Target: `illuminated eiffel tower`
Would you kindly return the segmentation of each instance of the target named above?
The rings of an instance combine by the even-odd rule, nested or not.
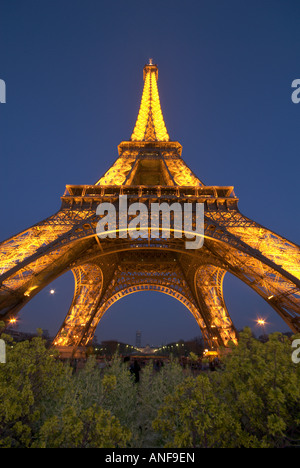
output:
[[[67,185],[60,210],[50,217],[0,244],[0,319],[9,321],[14,318],[20,309],[48,284],[71,269],[75,278],[75,291],[72,303],[64,321],[54,341],[55,346],[74,351],[89,344],[101,319],[111,305],[128,294],[143,291],[159,291],[180,300],[195,317],[209,348],[227,346],[230,341],[237,342],[237,334],[226,307],[223,296],[223,278],[227,271],[239,278],[270,304],[294,332],[300,332],[300,247],[242,215],[238,208],[238,200],[231,186],[205,186],[189,168],[181,157],[182,147],[177,141],[171,141],[163,119],[157,85],[158,69],[151,61],[143,68],[144,86],[138,117],[130,140],[119,143],[117,160],[94,185]],[[136,238],[121,236],[114,238],[99,238],[96,228],[99,217],[96,212],[98,204],[106,202],[116,205],[121,195],[126,195],[129,203],[141,202],[150,207],[152,203],[204,203],[205,244],[199,249],[186,249],[184,239],[173,236],[152,238],[149,230],[148,235]]]

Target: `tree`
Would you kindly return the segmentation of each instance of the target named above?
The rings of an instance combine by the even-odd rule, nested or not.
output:
[[[165,403],[158,412],[158,417],[154,420],[153,425],[154,429],[162,434],[165,446],[175,448],[194,448],[198,447],[205,448],[220,448],[232,446],[232,434],[237,434],[240,430],[239,424],[231,415],[230,409],[223,403],[221,403],[215,393],[212,382],[205,373],[196,377],[189,377],[185,379],[183,383],[179,385],[171,395],[167,396]]]
[[[243,431],[251,437],[253,445],[259,447],[283,447],[299,445],[300,441],[300,366],[293,363],[291,357],[292,352],[291,341],[288,337],[280,333],[270,334],[268,342],[262,342],[254,339],[250,329],[246,328],[240,337],[238,346],[232,348],[232,352],[225,361],[226,367],[225,372],[216,375],[220,398],[222,397],[232,409],[234,416],[241,422]]]
[[[130,432],[121,426],[120,422],[107,410],[103,409],[97,400],[96,390],[99,383],[93,374],[93,366],[87,366],[85,373],[81,377],[73,376],[69,365],[65,365],[57,359],[52,350],[47,349],[41,337],[37,337],[31,340],[18,343],[9,342],[9,337],[2,335],[7,343],[7,363],[0,366],[0,447],[13,447],[17,448],[30,447],[108,447],[125,446],[130,438]]]
[[[39,435],[38,442],[33,444],[33,447],[68,448],[106,448],[125,447],[131,436],[130,432],[122,427],[118,419],[112,416],[110,412],[96,405],[89,406],[87,409],[80,409],[78,405],[72,406],[67,404],[60,414],[53,416],[46,420],[40,430]]]
[[[166,446],[175,447],[277,447],[299,446],[300,442],[300,366],[293,363],[291,359],[291,340],[278,332],[270,336],[268,342],[264,343],[254,339],[250,329],[245,329],[240,335],[239,345],[232,347],[232,351],[224,360],[225,369],[206,375],[201,375],[194,379],[189,378],[176,388],[173,394],[167,397],[154,422],[154,428],[164,436]]]
[[[6,340],[7,362],[0,365],[0,447],[66,447],[70,448],[109,447],[232,447],[291,447],[300,445],[300,365],[293,363],[291,341],[298,336],[289,338],[279,333],[271,334],[267,342],[261,342],[253,337],[250,329],[245,329],[240,335],[239,345],[234,345],[216,372],[200,373],[197,377],[184,373],[176,359],[165,365],[158,372],[154,372],[151,362],[142,370],[140,382],[136,385],[127,364],[116,355],[104,372],[100,371],[94,357],[90,356],[84,367],[74,374],[69,364],[62,363],[40,336],[29,341],[13,343],[8,336],[0,335]]]
[[[153,363],[149,361],[143,370],[138,390],[137,421],[138,432],[136,434],[135,443],[140,447],[154,447],[161,446],[161,435],[153,429],[152,422],[157,416],[159,409],[163,404],[166,397],[171,394],[176,386],[183,382],[185,378],[182,367],[179,364],[177,359],[171,359],[169,363],[164,363],[159,372],[153,371]]]

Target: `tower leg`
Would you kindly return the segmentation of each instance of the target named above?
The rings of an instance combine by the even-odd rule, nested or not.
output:
[[[62,326],[55,338],[53,342],[53,345],[58,348],[66,347],[75,349],[82,344],[85,345],[82,341],[87,329],[89,328],[90,322],[97,308],[101,294],[103,281],[102,280],[102,272],[98,265],[90,264],[85,264],[85,265],[77,267],[72,270],[75,278],[75,291],[73,300],[70,308]]]
[[[237,333],[233,325],[226,307],[223,295],[223,279],[226,271],[218,267],[211,265],[204,265],[197,270],[195,280],[196,290],[200,306],[207,321],[207,334],[210,338],[210,342],[212,347],[221,346],[227,346],[230,341],[236,344],[237,342]]]

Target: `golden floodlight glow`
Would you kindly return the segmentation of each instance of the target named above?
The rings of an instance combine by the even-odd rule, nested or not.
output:
[[[49,284],[69,268],[75,279],[74,296],[66,317],[54,340],[54,345],[72,349],[72,355],[90,344],[101,318],[114,303],[130,294],[146,291],[155,291],[171,296],[183,304],[193,316],[200,328],[207,349],[204,354],[210,358],[217,355],[216,349],[238,343],[238,336],[225,304],[223,282],[226,272],[233,274],[269,303],[295,333],[300,333],[300,247],[243,215],[238,208],[238,200],[231,186],[208,186],[202,183],[182,159],[182,147],[179,142],[170,140],[162,113],[157,84],[158,68],[151,59],[143,68],[144,87],[136,121],[130,140],[122,141],[118,146],[118,157],[95,185],[67,185],[60,209],[53,215],[5,241],[0,243],[0,308],[10,324],[16,323],[15,314],[45,286],[54,303],[57,292]],[[203,236],[193,230],[197,220],[192,204],[197,202],[205,204],[205,248],[194,252],[186,249],[182,237],[183,231],[189,239]],[[120,221],[113,224],[107,223],[106,239],[99,237],[95,227],[98,219],[97,208],[103,201],[113,205]],[[166,204],[170,207],[170,228],[159,221],[159,234],[152,236],[149,210],[153,203]],[[147,206],[147,211],[126,216],[124,224],[116,205],[121,196],[128,197],[129,203],[139,201]],[[193,227],[176,228],[173,200],[182,209],[188,202],[193,215]],[[272,324],[256,314],[252,324],[263,332]],[[131,226],[132,216],[140,216],[139,240],[129,234],[137,231],[137,219]],[[182,349],[179,343],[166,349]]]
[[[36,285],[34,286],[32,286],[29,288],[24,292],[24,296],[29,297],[32,291],[38,288],[38,286]]]
[[[167,132],[161,109],[159,95],[157,85],[157,81],[158,71],[157,66],[152,64],[152,58],[149,65],[144,66],[144,86],[138,117],[131,138],[132,141],[169,141],[169,136]]]

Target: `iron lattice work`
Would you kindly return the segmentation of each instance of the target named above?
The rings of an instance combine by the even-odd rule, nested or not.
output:
[[[300,247],[246,217],[238,210],[238,200],[232,187],[207,186],[201,182],[181,158],[182,148],[178,142],[170,140],[162,115],[157,86],[158,68],[150,62],[144,69],[144,88],[138,117],[130,141],[123,141],[118,148],[119,155],[115,162],[94,185],[67,186],[60,210],[52,216],[0,244],[0,317],[9,321],[34,296],[57,277],[72,269],[75,279],[75,291],[72,303],[64,321],[54,341],[55,346],[76,349],[89,343],[102,317],[111,305],[126,295],[147,290],[165,293],[181,301],[194,316],[209,347],[227,346],[229,341],[237,342],[237,334],[226,307],[223,295],[223,279],[226,272],[230,272],[248,285],[272,306],[294,332],[300,332]],[[113,203],[117,211],[119,195],[126,195],[129,203],[142,202],[150,208],[152,203],[203,203],[205,210],[205,240],[202,249],[186,250],[184,240],[173,235],[168,240],[162,237],[152,238],[150,234],[135,239],[122,237],[99,239],[96,228],[99,217],[96,213],[97,205],[106,202]]]

